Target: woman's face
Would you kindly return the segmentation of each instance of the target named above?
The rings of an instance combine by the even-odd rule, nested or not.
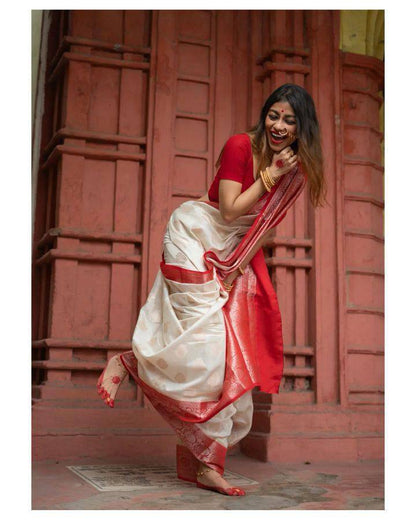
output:
[[[287,101],[280,101],[273,104],[268,111],[265,121],[265,129],[268,143],[271,149],[276,153],[280,152],[286,147],[293,143],[296,139],[296,132],[297,128],[295,115],[291,106]]]

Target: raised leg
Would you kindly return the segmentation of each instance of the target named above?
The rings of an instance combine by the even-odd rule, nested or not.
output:
[[[115,355],[108,362],[97,383],[98,394],[99,394],[106,404],[112,408],[114,407],[114,400],[120,385],[128,373],[120,359],[120,355]]]

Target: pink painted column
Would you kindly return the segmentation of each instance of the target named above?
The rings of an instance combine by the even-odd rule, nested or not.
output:
[[[383,101],[381,94],[383,87],[383,63],[375,58],[345,52],[342,56],[342,78],[343,104],[342,108],[343,134],[344,213],[345,217],[344,235],[345,245],[345,362],[346,366],[345,383],[346,398],[349,404],[361,408],[370,408],[381,411],[384,401],[384,204],[384,191],[383,168],[381,162],[381,141],[383,137],[379,127],[379,109]]]

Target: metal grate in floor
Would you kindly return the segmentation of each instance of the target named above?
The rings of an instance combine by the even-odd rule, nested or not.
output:
[[[93,465],[67,466],[67,468],[100,491],[124,491],[145,490],[153,488],[176,488],[183,484],[177,478],[175,468],[171,466],[149,465],[138,466],[132,465],[122,465],[112,464],[110,465]],[[253,480],[236,473],[226,470],[224,474],[224,478],[229,481],[231,485],[242,487],[257,484],[257,482]]]

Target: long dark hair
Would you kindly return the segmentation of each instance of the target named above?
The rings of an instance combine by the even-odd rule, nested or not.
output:
[[[292,146],[300,158],[303,169],[307,175],[309,187],[309,193],[312,204],[316,207],[324,205],[326,194],[326,184],[323,173],[323,165],[319,126],[313,99],[305,89],[297,85],[288,83],[277,88],[267,99],[261,111],[258,123],[248,133],[251,140],[253,151],[258,160],[258,166],[257,175],[271,163],[273,152],[268,145],[265,130],[265,120],[271,106],[276,102],[285,101],[289,103],[295,113],[297,128],[297,139]]]

